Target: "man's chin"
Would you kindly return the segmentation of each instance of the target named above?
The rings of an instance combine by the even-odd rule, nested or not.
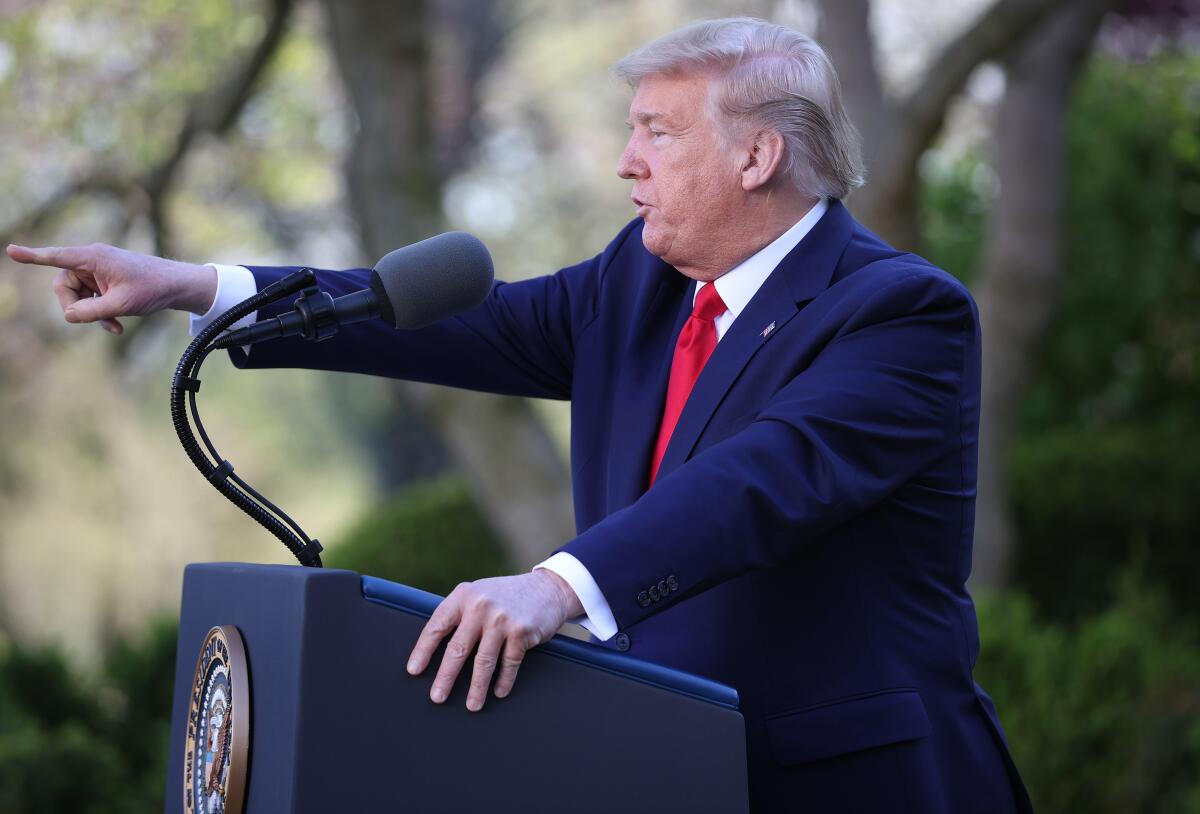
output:
[[[642,241],[645,248],[648,252],[660,258],[665,258],[664,256],[670,248],[670,242],[659,231],[644,221],[642,236]]]

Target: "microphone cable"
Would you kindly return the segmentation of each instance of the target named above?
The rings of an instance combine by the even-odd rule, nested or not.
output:
[[[304,567],[322,567],[320,542],[308,536],[298,524],[278,507],[234,473],[234,466],[219,454],[203,427],[196,404],[196,394],[200,387],[199,370],[207,356],[216,349],[215,340],[233,323],[268,304],[315,285],[315,272],[306,268],[291,274],[263,289],[219,316],[196,336],[182,355],[172,378],[170,401],[172,423],[186,454],[207,481],[230,501],[281,541]],[[198,443],[189,421],[189,411],[203,442],[204,448]]]

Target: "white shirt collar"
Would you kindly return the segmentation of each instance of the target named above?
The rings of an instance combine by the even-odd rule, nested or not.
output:
[[[774,241],[717,279],[714,283],[722,300],[729,309],[725,326],[740,314],[775,268],[808,233],[827,211],[829,202],[822,198],[795,224]],[[698,282],[696,293],[707,283]]]

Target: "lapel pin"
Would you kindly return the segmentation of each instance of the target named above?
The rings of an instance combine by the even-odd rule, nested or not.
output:
[[[762,331],[760,335],[765,339],[772,333],[776,326],[776,323],[773,321]]]

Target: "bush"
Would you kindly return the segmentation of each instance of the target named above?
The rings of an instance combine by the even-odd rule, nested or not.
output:
[[[71,670],[62,654],[53,648],[27,649],[11,644],[0,645],[0,813],[97,812],[155,811],[162,807],[170,720],[176,626],[173,621],[153,625],[145,635],[117,645],[96,680],[87,680]]]
[[[26,649],[0,639],[0,814],[68,812],[122,813],[161,810],[164,792],[178,627],[174,619],[154,624],[136,639],[117,641],[96,678],[86,678],[74,672],[58,649]],[[444,479],[407,488],[391,503],[365,517],[330,554],[329,565],[402,581],[441,594],[463,580],[504,573],[508,567],[493,536],[460,480]]]
[[[1200,504],[1195,497],[1200,478],[1200,440],[1152,428],[1125,427],[1099,433],[1067,428],[1023,440],[1014,449],[1011,471],[1011,492],[1020,543],[1015,552],[1013,583],[1032,595],[1040,610],[1055,618],[1069,619],[1101,610],[1113,601],[1120,572],[1135,565],[1164,587],[1173,607],[1200,625],[1200,595],[1195,588],[1195,572],[1200,560],[1195,547],[1200,540]]]
[[[1039,814],[1161,812],[1175,814],[1200,811],[1200,653],[1194,634],[1178,624],[1159,595],[1139,590],[1136,580],[1125,580],[1116,605],[1074,627],[1038,621],[1032,601],[1018,594],[983,599],[979,605],[983,644],[975,676],[995,700],[1005,726],[1012,752]]]
[[[1149,61],[1135,64],[1101,53],[1091,59],[1072,95],[1066,129],[1064,270],[1053,316],[1016,419],[1019,438],[1012,452],[1010,482],[1016,525],[1015,586],[1031,593],[1041,611],[1065,621],[1099,611],[1112,600],[1115,577],[1139,556],[1176,608],[1200,623],[1200,595],[1188,581],[1200,564],[1200,509],[1195,504],[1200,471],[1200,237],[1200,57],[1166,49]],[[979,255],[993,186],[985,153],[970,153],[951,163],[932,155],[923,162],[922,229],[930,259],[968,280]]]
[[[496,540],[460,478],[447,477],[406,487],[388,504],[372,511],[345,535],[345,540],[332,547],[326,560],[327,567],[349,569],[365,574],[402,582],[443,596],[461,581],[509,573],[511,569]]]

